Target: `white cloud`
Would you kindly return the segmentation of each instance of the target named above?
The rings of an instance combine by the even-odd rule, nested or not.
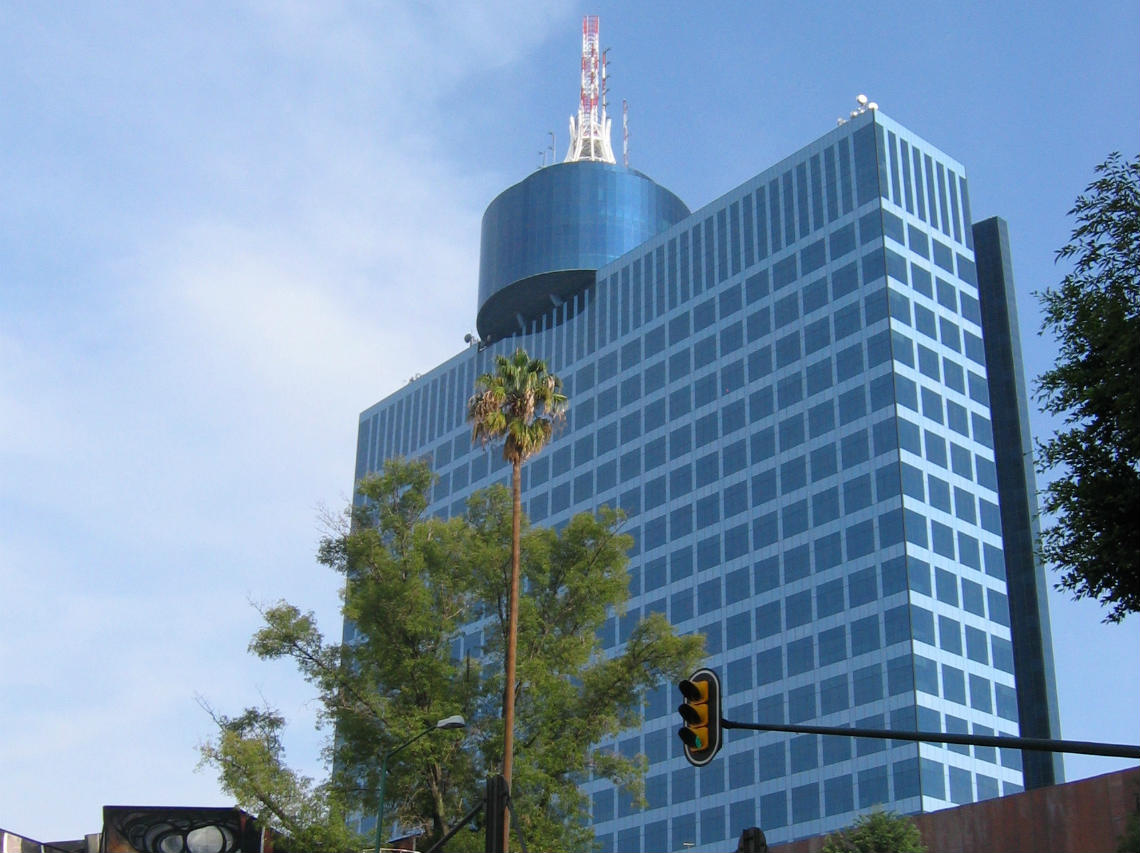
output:
[[[555,8],[502,3],[486,12],[419,3],[364,14],[352,4],[271,4],[187,14],[128,8],[105,19],[23,20],[22,31],[34,46],[24,78],[40,95],[23,99],[17,150],[27,168],[9,183],[28,203],[3,215],[16,242],[0,243],[21,286],[5,292],[0,342],[0,504],[0,582],[6,612],[0,631],[0,729],[21,735],[0,740],[0,825],[42,838],[75,837],[98,828],[99,806],[110,801],[180,804],[223,802],[210,773],[192,773],[209,722],[193,698],[201,693],[224,714],[264,700],[280,705],[307,732],[316,714],[307,690],[287,665],[252,661],[244,649],[258,618],[246,601],[284,597],[317,611],[328,634],[337,636],[337,577],[314,565],[318,502],[335,506],[349,496],[357,412],[460,349],[474,314],[479,216],[492,190],[432,143],[437,98],[493,64],[510,62],[543,36]],[[296,761],[315,770],[319,741],[298,731]],[[78,42],[87,48],[56,55],[50,48]],[[503,15],[511,20],[511,38],[501,38]]]

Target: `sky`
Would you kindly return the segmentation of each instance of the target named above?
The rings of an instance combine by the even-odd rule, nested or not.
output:
[[[315,612],[327,635],[339,636],[338,577],[314,561],[323,511],[341,509],[350,498],[358,413],[458,351],[474,327],[480,218],[490,199],[537,168],[553,131],[561,160],[577,99],[581,17],[598,13],[609,56],[611,113],[620,127],[620,101],[629,101],[630,162],[697,209],[831,129],[860,93],[967,167],[974,218],[1002,215],[1009,222],[1027,376],[1040,374],[1056,356],[1033,295],[1064,275],[1053,256],[1072,230],[1066,212],[1110,151],[1133,155],[1140,146],[1140,7],[1132,0],[1092,2],[721,2],[700,13],[693,2],[521,2],[233,0],[192,4],[0,2],[0,827],[47,842],[99,831],[104,804],[229,805],[211,769],[196,769],[199,745],[212,735],[204,703],[225,714],[268,702],[289,717],[288,758],[313,776],[322,773],[314,694],[287,663],[258,662],[245,651],[262,605],[284,599]],[[1100,606],[1050,594],[1063,737],[1140,744],[1140,618],[1105,626]],[[1070,780],[1122,768],[1127,761],[1069,756]],[[1057,424],[1034,412],[1033,434],[1045,438]]]

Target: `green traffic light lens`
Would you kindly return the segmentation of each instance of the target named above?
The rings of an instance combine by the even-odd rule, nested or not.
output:
[[[700,736],[690,729],[686,728],[679,729],[680,738],[685,746],[697,750],[702,749],[704,745]]]

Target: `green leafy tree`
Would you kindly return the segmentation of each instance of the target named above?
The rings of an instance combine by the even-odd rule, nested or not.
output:
[[[1115,153],[1096,169],[1098,177],[1077,199],[1071,212],[1077,222],[1069,243],[1057,252],[1058,260],[1071,261],[1074,267],[1057,286],[1039,294],[1044,308],[1043,329],[1054,333],[1060,346],[1057,364],[1038,379],[1038,396],[1045,412],[1064,417],[1064,428],[1038,448],[1038,471],[1054,476],[1045,490],[1044,511],[1055,519],[1042,535],[1041,554],[1062,573],[1059,587],[1071,591],[1076,598],[1094,598],[1110,609],[1105,621],[1117,622],[1140,608],[1140,426],[1140,155],[1127,162]]]
[[[506,673],[503,706],[504,739],[502,773],[508,785],[512,784],[517,674],[517,647],[520,575],[521,497],[521,467],[523,462],[540,451],[551,438],[555,421],[563,416],[568,401],[561,393],[561,380],[549,372],[544,361],[531,358],[521,347],[510,357],[496,356],[496,371],[478,376],[475,392],[468,402],[468,418],[472,426],[472,440],[486,443],[503,439],[503,458],[512,465],[512,496],[511,569],[509,592],[505,666]],[[503,815],[504,849],[508,844],[510,813]]]
[[[511,493],[500,485],[472,496],[464,516],[445,520],[425,516],[433,476],[424,463],[390,459],[382,473],[360,483],[361,500],[341,528],[323,539],[318,559],[346,577],[343,610],[350,626],[341,644],[324,639],[312,616],[285,602],[264,610],[265,625],[251,641],[251,651],[264,659],[289,658],[318,692],[322,724],[336,731],[327,753],[334,770],[320,786],[299,778],[285,766],[277,738],[282,722],[272,710],[251,709],[233,720],[216,716],[220,735],[203,749],[203,760],[218,768],[221,784],[245,807],[315,853],[361,848],[332,833],[332,826],[343,813],[376,811],[380,756],[445,717],[460,712],[468,722],[463,732],[441,732],[418,740],[389,763],[385,798],[387,819],[424,826],[430,839],[441,837],[481,797],[485,777],[499,769],[505,736],[500,719],[508,629],[513,516]],[[518,606],[517,733],[513,794],[515,822],[531,849],[585,850],[593,844],[587,802],[577,786],[589,776],[608,778],[640,797],[645,762],[595,744],[639,722],[644,691],[693,669],[703,655],[701,637],[678,637],[660,614],[639,622],[616,656],[605,658],[598,635],[609,616],[623,608],[628,586],[625,555],[633,540],[620,532],[621,515],[607,508],[574,517],[560,532],[520,523],[520,568],[528,593]],[[482,628],[482,653],[455,657],[456,641]],[[460,832],[448,849],[482,848],[483,837]]]
[[[361,849],[362,842],[348,827],[345,819],[347,814],[341,793],[329,784],[319,785],[290,769],[284,762],[280,733],[285,724],[284,718],[270,709],[248,709],[235,719],[218,715],[206,705],[219,730],[217,739],[201,747],[202,763],[216,766],[222,786],[234,795],[242,806],[255,806],[266,823],[284,835],[284,842],[275,846],[284,851],[346,851]]]
[[[851,827],[827,836],[820,853],[925,853],[926,849],[918,829],[911,818],[876,809],[858,817]]]

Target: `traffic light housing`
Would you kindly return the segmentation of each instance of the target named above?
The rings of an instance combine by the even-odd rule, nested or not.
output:
[[[684,700],[678,708],[683,724],[678,733],[683,744],[686,758],[693,766],[702,766],[710,762],[721,747],[721,690],[719,680],[715,672],[709,669],[699,669],[687,679],[679,682],[678,687]]]

